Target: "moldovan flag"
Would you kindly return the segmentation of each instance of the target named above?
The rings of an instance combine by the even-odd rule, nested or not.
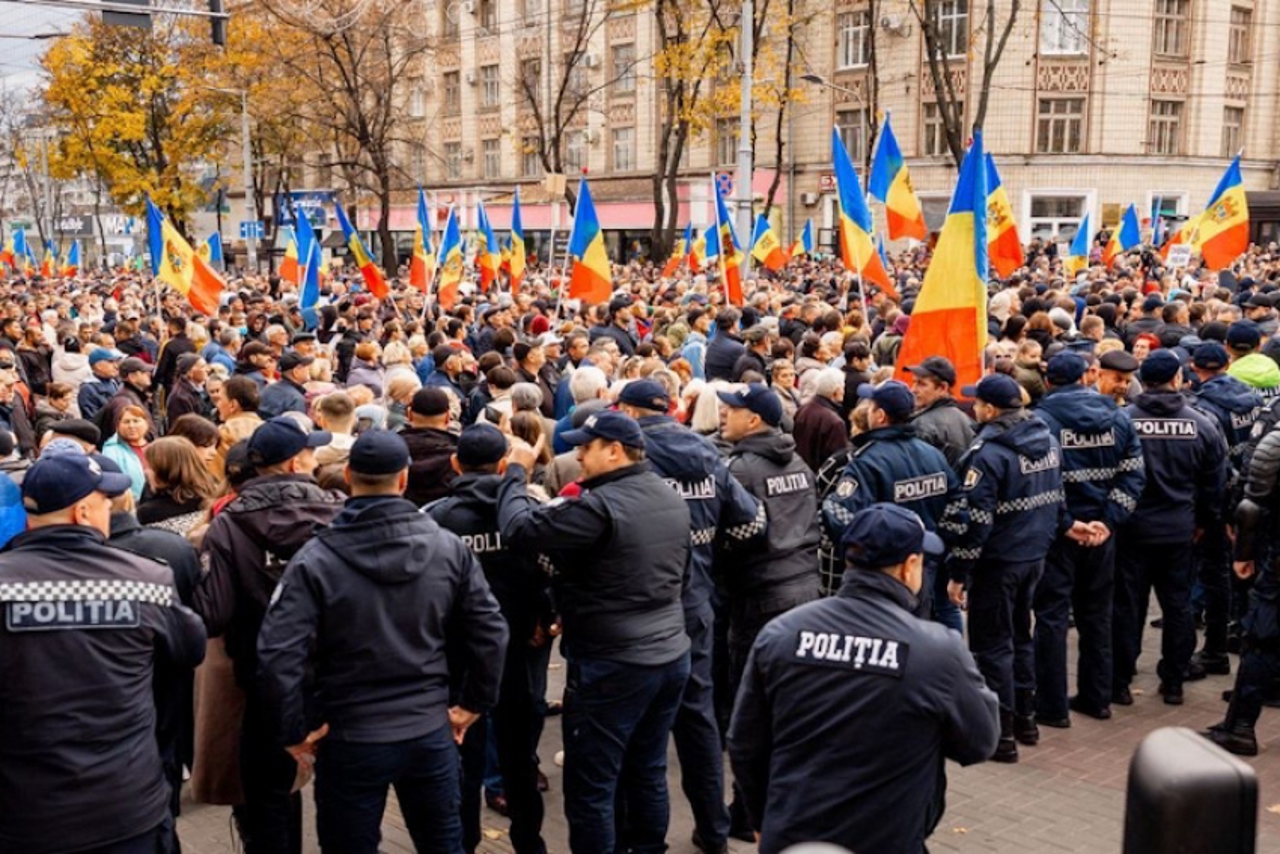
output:
[[[1249,240],[1249,212],[1240,171],[1240,155],[1237,155],[1222,178],[1199,222],[1199,250],[1205,266],[1214,271],[1226,268],[1247,249]]]
[[[184,295],[197,311],[208,317],[216,317],[219,304],[219,296],[226,285],[217,272],[195,252],[186,240],[168,220],[164,218],[161,222],[162,253],[160,266],[157,278]]]
[[[806,221],[804,228],[793,244],[789,252],[789,256],[792,260],[797,257],[813,255],[814,247],[814,243],[812,225],[812,219]]]
[[[15,253],[15,237],[11,235],[4,243],[2,248],[0,248],[0,262],[14,269],[17,267],[17,257]]]
[[[75,277],[78,273],[79,268],[81,264],[81,252],[79,240],[73,240],[69,248],[61,270],[62,277]]]
[[[1136,212],[1136,208],[1131,204],[1123,216],[1120,226],[1112,234],[1104,251],[1102,259],[1104,264],[1110,269],[1116,257],[1136,247],[1141,244],[1141,229]]]
[[[708,240],[707,247],[708,256],[719,257],[728,304],[738,306],[745,304],[741,283],[741,266],[743,259],[732,223],[721,193],[720,185],[713,174],[712,185],[716,200],[716,228]]]
[[[588,304],[608,302],[613,290],[610,262],[605,247],[603,235],[586,179],[584,176],[580,180],[573,224],[569,240],[568,251],[572,259],[572,270],[569,285],[569,298],[579,299]]]
[[[152,276],[158,276],[164,253],[163,226],[164,216],[147,196],[146,203],[146,222],[148,246]]]
[[[412,257],[410,261],[410,284],[425,295],[428,291],[436,269],[436,260],[432,253],[432,247],[430,242],[429,213],[425,195],[420,186],[418,195],[417,218]]]
[[[301,284],[300,274],[301,270],[298,248],[295,237],[291,234],[287,241],[285,253],[281,261],[278,271],[279,277],[295,284]]]
[[[672,276],[678,269],[692,249],[692,224],[688,223],[684,231],[683,236],[677,240],[669,259],[663,269],[661,274],[663,278]]]
[[[921,206],[912,186],[908,170],[891,125],[890,115],[886,116],[873,159],[868,185],[870,195],[885,204],[888,236],[892,240],[911,238],[921,241],[927,240],[927,230]]]
[[[480,274],[480,287],[482,292],[487,292],[492,284],[497,280],[501,259],[500,250],[486,212],[482,202],[477,202],[478,224],[478,242],[476,254],[476,261]]]
[[[787,259],[785,251],[764,214],[759,214],[753,230],[752,243],[752,257],[770,270],[775,272],[785,266]]]
[[[982,375],[982,355],[987,342],[986,283],[988,264],[986,165],[981,132],[975,132],[973,143],[961,167],[958,184],[929,266],[896,362],[896,378],[906,381],[909,366],[917,365],[930,356],[945,356],[955,365],[959,386],[977,383]]]
[[[456,211],[450,208],[437,255],[437,267],[440,273],[437,288],[437,301],[444,310],[451,310],[457,301],[459,287],[463,277],[464,263],[464,251]]]
[[[334,205],[344,237],[355,264],[359,269],[370,293],[378,299],[385,299],[389,293],[382,271],[377,267],[364,245],[358,233],[354,230],[341,205]]]
[[[994,158],[986,154],[986,167],[988,188],[987,221],[990,263],[1001,278],[1007,278],[1025,264],[1025,256],[1010,202],[997,171]]]
[[[707,248],[707,239],[705,231],[694,239],[690,247],[688,258],[690,272],[696,275],[706,268],[708,259]]]
[[[1068,277],[1074,277],[1080,272],[1088,268],[1092,237],[1089,214],[1087,212],[1080,225],[1069,249],[1068,254],[1064,261],[1064,271]]]
[[[837,184],[839,207],[839,246],[842,260],[846,269],[858,275],[867,282],[875,284],[894,300],[899,298],[872,242],[873,221],[852,163],[837,130],[833,129],[832,138],[834,171]]]
[[[511,228],[508,243],[508,252],[507,267],[510,277],[511,289],[514,294],[522,286],[526,271],[526,248],[523,230],[519,188],[516,187],[513,203]]]
[[[1164,244],[1160,250],[1160,255],[1163,260],[1167,261],[1170,250],[1175,246],[1183,244],[1189,244],[1194,252],[1199,250],[1200,244],[1197,232],[1200,226],[1201,216],[1196,216],[1188,219]]]
[[[57,273],[57,254],[53,244],[46,240],[45,251],[40,270],[41,275],[45,278],[53,278]]]
[[[304,269],[299,302],[299,306],[306,328],[313,329],[317,326],[319,321],[317,309],[319,298],[319,291],[320,275],[322,264],[322,254],[319,242],[313,239],[310,243],[311,249]]]

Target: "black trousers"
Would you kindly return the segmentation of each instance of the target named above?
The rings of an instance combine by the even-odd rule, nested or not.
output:
[[[1231,604],[1232,594],[1231,547],[1227,539],[1225,529],[1220,525],[1207,528],[1200,542],[1196,544],[1194,551],[1197,577],[1202,591],[1205,623],[1204,651],[1208,654],[1219,655],[1227,653],[1227,637],[1232,608]]]
[[[252,688],[246,691],[246,704],[243,716],[240,746],[240,769],[245,802],[233,808],[233,813],[246,854],[300,854],[302,847],[302,802],[300,793],[290,793],[297,773],[297,763],[277,742],[271,729],[265,703]]]
[[[1034,592],[1044,565],[1042,561],[1016,563],[984,562],[975,570],[968,592],[969,624],[969,647],[988,686],[998,696],[1001,708],[1023,715],[1033,714],[1033,708],[1016,708],[1015,699],[1029,697],[1035,690],[1035,656],[1031,625]]]
[[[1128,688],[1135,673],[1152,590],[1156,593],[1161,608],[1163,620],[1161,659],[1157,671],[1162,683],[1173,689],[1180,689],[1195,646],[1195,637],[1190,603],[1193,574],[1191,543],[1146,543],[1122,536],[1117,552],[1116,604],[1113,616],[1113,642],[1115,653],[1113,676],[1115,688]]]
[[[1114,536],[1098,547],[1087,547],[1060,536],[1047,555],[1044,572],[1036,587],[1034,599],[1035,623],[1036,712],[1045,718],[1060,719],[1068,717],[1068,635],[1070,615],[1074,611],[1079,640],[1079,655],[1077,667],[1077,690],[1082,702],[1094,710],[1109,707],[1112,684],[1112,619],[1114,596],[1115,543]]]

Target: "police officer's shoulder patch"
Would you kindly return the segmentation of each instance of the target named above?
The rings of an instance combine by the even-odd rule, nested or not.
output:
[[[983,476],[982,472],[974,468],[969,468],[966,473],[963,486],[964,490],[970,490],[976,487]]]
[[[836,495],[840,498],[847,498],[853,495],[859,487],[859,483],[854,479],[850,477],[846,477],[841,480],[836,489]]]
[[[793,657],[795,661],[881,675],[901,679],[906,669],[909,652],[909,644],[900,640],[823,631],[799,630],[796,636]]]

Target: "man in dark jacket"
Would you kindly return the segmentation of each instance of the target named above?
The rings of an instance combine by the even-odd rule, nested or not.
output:
[[[666,480],[688,506],[692,528],[688,579],[682,598],[686,630],[691,642],[691,670],[672,733],[680,761],[682,785],[692,809],[695,824],[694,845],[704,852],[724,851],[730,820],[723,801],[724,786],[720,728],[714,708],[713,671],[714,620],[712,567],[717,539],[747,543],[762,534],[766,523],[764,507],[734,479],[712,443],[667,415],[670,401],[666,389],[654,379],[641,379],[627,384],[619,394],[618,409],[637,419],[644,433],[646,456],[655,473]]]
[[[112,349],[97,347],[89,354],[89,363],[94,378],[81,386],[76,399],[83,419],[95,421],[97,414],[117,392],[121,386],[118,378],[120,362],[124,359],[124,354]]]
[[[975,413],[982,428],[962,462],[963,484],[969,517],[967,530],[949,556],[949,594],[955,603],[969,610],[969,646],[989,686],[998,694],[1001,708],[1001,734],[994,761],[1017,762],[1018,752],[1014,727],[1023,744],[1033,744],[1039,739],[1034,716],[1034,647],[1031,632],[1032,596],[1046,556],[1057,535],[1068,532],[1082,541],[1092,534],[1083,522],[1071,525],[1063,495],[1059,445],[1043,421],[1023,408],[1021,387],[1007,374],[992,374],[963,393],[976,398]]]
[[[742,316],[737,308],[727,307],[720,310],[715,319],[715,335],[707,346],[704,367],[705,378],[709,381],[716,380],[730,381],[738,359],[745,351],[745,346],[735,334]]]
[[[170,317],[167,323],[169,337],[163,346],[155,368],[156,374],[155,378],[158,389],[162,389],[168,394],[179,375],[176,370],[178,361],[181,356],[196,353],[195,343],[186,335],[186,319],[180,316]]]
[[[166,424],[169,429],[183,415],[192,414],[209,419],[213,418],[214,408],[204,388],[208,367],[202,357],[195,353],[188,353],[177,359],[175,369],[175,379],[166,400]]]
[[[128,492],[129,477],[108,471],[88,456],[70,453],[38,461],[24,477],[23,498],[29,514],[29,530],[16,538],[0,557],[0,603],[6,612],[0,632],[0,750],[0,851],[102,850],[169,851],[174,842],[167,784],[158,747],[154,680],[158,669],[187,674],[203,659],[206,639],[198,617],[179,604],[171,571],[161,563],[108,546],[112,497]],[[67,597],[73,587],[87,592],[83,598]]]
[[[921,364],[907,368],[915,378],[913,389],[917,410],[911,422],[917,437],[942,451],[949,464],[955,468],[972,443],[975,430],[973,420],[958,405],[952,394],[956,383],[956,371],[950,360],[940,356],[925,358]]]
[[[310,367],[315,361],[314,357],[304,355],[294,350],[285,350],[279,361],[280,379],[262,390],[259,407],[260,416],[267,419],[290,412],[306,414],[308,410],[305,383],[310,379]]]
[[[1081,384],[1087,368],[1086,360],[1073,352],[1062,352],[1050,359],[1045,376],[1050,389],[1035,409],[1060,444],[1065,497],[1070,518],[1087,523],[1098,535],[1085,544],[1060,536],[1048,553],[1045,569],[1035,591],[1036,721],[1055,727],[1070,726],[1069,709],[1097,719],[1109,719],[1112,681],[1112,613],[1114,605],[1115,532],[1136,506],[1145,482],[1141,444],[1126,414],[1110,399]],[[1068,627],[1073,614],[1079,636],[1078,693],[1068,699]]]
[[[689,640],[685,632],[681,596],[690,548],[690,515],[685,502],[645,464],[644,436],[637,422],[620,412],[604,411],[589,417],[582,428],[565,435],[578,450],[584,481],[582,498],[542,505],[527,494],[525,482],[535,459],[533,449],[519,444],[511,450],[507,475],[498,495],[498,516],[502,536],[511,548],[544,551],[558,572],[557,599],[564,627],[562,646],[569,663],[563,719],[565,809],[573,854],[597,854],[618,849],[614,802],[619,799],[627,805],[627,848],[639,852],[664,852],[669,813],[666,779],[666,747],[689,673]]]
[[[842,543],[849,568],[838,596],[793,609],[764,628],[753,646],[727,741],[734,774],[743,790],[762,854],[772,854],[815,838],[865,852],[921,852],[943,814],[945,790],[944,758],[969,766],[990,757],[998,736],[998,704],[958,634],[912,616],[923,580],[924,553],[939,553],[943,545],[909,509],[880,503],[856,513]]]
[[[729,379],[733,382],[743,382],[743,376],[750,372],[760,375],[758,381],[769,382],[770,331],[765,325],[756,325],[742,333],[745,348],[735,361]]]
[[[541,570],[537,551],[508,548],[498,527],[497,499],[506,469],[507,439],[495,426],[478,423],[463,430],[453,460],[458,476],[450,485],[449,495],[427,506],[424,511],[443,528],[458,535],[478,559],[510,630],[499,698],[488,717],[477,722],[464,741],[462,813],[463,849],[472,852],[480,841],[480,793],[487,742],[486,723],[493,728],[511,827],[511,845],[517,852],[541,854],[546,850],[540,833],[545,809],[538,787],[536,755],[539,727],[530,725],[538,714],[531,673],[542,659],[542,649],[552,639],[545,633],[551,622],[547,575]],[[479,768],[473,781],[469,773],[472,766]]]
[[[456,748],[453,743],[497,701],[508,631],[477,560],[465,544],[401,497],[408,480],[409,450],[397,433],[376,430],[364,433],[353,443],[344,476],[352,491],[341,512],[293,555],[268,608],[257,643],[261,691],[268,705],[277,739],[301,765],[315,753],[319,843],[324,850],[377,854],[387,788],[394,784],[408,831],[418,850],[456,851],[461,842]],[[457,704],[450,705],[446,644],[464,649],[462,686]],[[304,683],[314,691],[315,709],[308,715]]]
[[[203,618],[211,636],[225,636],[227,654],[232,660],[237,681],[246,695],[240,742],[240,768],[246,802],[232,809],[246,854],[301,851],[301,799],[290,792],[297,771],[294,761],[281,749],[266,700],[257,688],[257,639],[268,604],[289,559],[310,539],[314,526],[328,524],[342,507],[342,494],[322,490],[311,476],[316,466],[314,449],[330,441],[329,433],[305,433],[290,416],[281,416],[261,424],[249,439],[249,458],[258,473],[214,519],[203,541],[203,557],[209,567],[196,589],[194,607]]]
[[[631,312],[632,298],[624,294],[613,298],[609,304],[604,322],[591,328],[589,334],[590,341],[594,342],[600,338],[610,338],[616,342],[623,356],[634,356],[637,343],[635,336],[630,327],[632,318]]]
[[[432,353],[434,368],[423,381],[423,387],[437,387],[450,391],[462,402],[467,396],[460,383],[460,378],[463,371],[463,358],[462,351],[447,344],[441,344],[436,347]]]
[[[1182,364],[1169,350],[1157,350],[1144,360],[1138,372],[1145,390],[1127,410],[1142,444],[1146,481],[1141,498],[1122,530],[1118,543],[1116,608],[1113,621],[1115,660],[1112,702],[1127,706],[1134,702],[1129,687],[1135,672],[1152,587],[1159,598],[1163,618],[1162,659],[1158,666],[1161,694],[1166,704],[1179,705],[1183,702],[1183,682],[1196,644],[1189,600],[1193,581],[1192,546],[1209,527],[1223,524],[1227,450],[1225,441],[1213,419],[1189,404],[1181,391]]]
[[[447,495],[449,484],[456,475],[450,460],[456,451],[457,438],[447,430],[451,419],[449,394],[439,387],[424,387],[415,392],[408,411],[409,426],[400,433],[409,448],[412,461],[409,472],[409,484],[405,493],[405,499],[421,506]]]
[[[845,374],[837,368],[827,368],[819,372],[813,390],[814,398],[801,406],[796,413],[792,432],[797,446],[797,453],[815,473],[829,457],[849,445],[849,426],[841,415],[841,406],[845,389]]]
[[[516,364],[515,368],[518,381],[538,386],[542,394],[539,409],[543,416],[549,418],[554,417],[555,405],[555,396],[554,387],[548,383],[547,378],[542,372],[547,363],[545,351],[539,341],[518,341],[511,349]]]

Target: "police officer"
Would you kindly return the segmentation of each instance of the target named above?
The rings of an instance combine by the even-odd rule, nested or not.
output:
[[[1070,524],[1063,495],[1059,446],[1043,420],[1023,408],[1023,392],[1018,383],[1006,374],[991,374],[963,393],[976,398],[975,416],[982,427],[962,462],[969,523],[967,530],[949,556],[949,594],[956,604],[969,609],[969,644],[981,672],[1000,699],[1001,733],[994,761],[1017,762],[1017,741],[1030,745],[1039,741],[1034,714],[1034,648],[1031,633],[1032,596],[1049,549],[1057,535],[1068,531],[1082,540],[1090,534],[1083,522]]]
[[[1037,722],[1056,727],[1070,726],[1069,709],[1097,719],[1109,719],[1112,679],[1112,614],[1114,602],[1115,532],[1136,506],[1145,481],[1141,444],[1127,416],[1112,399],[1082,385],[1087,367],[1085,358],[1066,350],[1049,360],[1045,377],[1050,388],[1035,409],[1057,439],[1062,453],[1062,477],[1068,511],[1072,519],[1085,522],[1095,533],[1085,544],[1061,535],[1047,554],[1045,570],[1034,591]],[[1068,699],[1068,623],[1073,613],[1079,636],[1077,694]]]
[[[315,754],[318,835],[322,849],[360,854],[377,854],[388,786],[394,785],[408,831],[418,850],[454,854],[461,851],[456,748],[470,725],[497,701],[508,629],[476,559],[468,547],[403,498],[410,460],[406,442],[393,432],[372,430],[360,435],[352,446],[343,477],[352,491],[341,512],[293,556],[272,597],[258,640],[261,690],[272,716],[278,740],[300,764]],[[450,706],[446,643],[465,649],[464,682],[457,705]]]
[[[477,557],[498,603],[510,631],[500,695],[486,722],[493,727],[511,824],[510,839],[516,852],[542,854],[546,849],[540,833],[544,812],[537,777],[537,730],[531,723],[539,712],[530,674],[540,659],[539,648],[549,642],[540,630],[550,624],[546,574],[541,570],[536,551],[509,549],[498,528],[497,507],[498,492],[506,470],[507,438],[494,426],[477,423],[463,430],[451,463],[459,476],[451,482],[448,496],[427,506],[424,511],[443,528],[458,535]],[[479,791],[464,792],[464,848],[472,851],[479,840]],[[477,749],[481,766],[487,740],[483,719],[468,735],[463,751]],[[483,781],[463,780],[475,790]],[[474,804],[474,815],[468,815],[468,804]]]
[[[1194,391],[1197,407],[1214,417],[1227,444],[1228,460],[1227,487],[1232,494],[1242,474],[1253,428],[1263,408],[1262,396],[1240,380],[1226,373],[1230,358],[1225,348],[1216,341],[1199,345],[1193,354],[1192,367],[1198,381]],[[1206,529],[1195,549],[1198,579],[1203,590],[1205,626],[1204,648],[1192,657],[1191,672],[1224,675],[1231,673],[1227,653],[1228,630],[1231,614],[1231,545],[1227,540],[1227,525],[1215,525]]]
[[[857,512],[845,530],[842,544],[848,568],[838,596],[797,607],[764,627],[752,648],[729,733],[729,757],[760,839],[759,852],[771,854],[806,841],[832,842],[868,854],[925,851],[925,842],[943,816],[945,788],[944,757],[968,766],[991,756],[999,734],[998,703],[957,633],[913,616],[923,581],[925,553],[939,554],[943,546],[914,513],[898,505],[880,503]]]
[[[940,449],[916,437],[912,420],[915,400],[911,390],[901,382],[889,381],[877,386],[865,384],[858,388],[858,397],[869,402],[868,421],[871,430],[853,437],[854,450],[833,492],[822,502],[823,519],[832,542],[839,542],[846,526],[857,511],[877,502],[900,504],[918,514],[929,532],[944,531],[950,538],[964,532],[962,512],[965,502],[960,493],[960,483]],[[933,560],[926,560],[925,583],[919,595],[924,618],[935,614],[939,622],[963,633],[963,623],[958,609],[946,595],[945,575]],[[940,576],[944,579],[939,592],[935,580]],[[934,608],[935,594],[942,600]]]
[[[692,525],[688,580],[682,598],[686,631],[690,638],[691,670],[672,733],[680,760],[682,785],[695,817],[694,845],[706,853],[725,850],[730,818],[725,808],[721,735],[714,708],[712,659],[714,624],[712,567],[717,537],[745,543],[762,534],[766,526],[764,506],[734,479],[712,443],[667,415],[671,401],[664,385],[650,378],[629,382],[619,394],[618,409],[637,419],[644,434],[647,462],[686,501]]]
[[[1117,557],[1116,607],[1113,624],[1115,658],[1112,702],[1128,706],[1134,702],[1129,687],[1136,669],[1151,591],[1154,586],[1163,614],[1162,659],[1158,668],[1160,691],[1166,704],[1179,705],[1183,702],[1183,682],[1196,642],[1189,604],[1193,577],[1191,558],[1193,544],[1209,526],[1223,524],[1221,506],[1225,498],[1226,444],[1213,419],[1191,405],[1181,392],[1182,366],[1178,357],[1168,350],[1156,350],[1143,361],[1139,374],[1145,390],[1127,410],[1142,444],[1146,479],[1141,499],[1120,533]]]
[[[571,850],[577,854],[597,854],[620,848],[615,825],[615,797],[627,805],[628,834],[625,847],[637,852],[664,852],[669,813],[666,780],[667,743],[689,673],[689,640],[685,632],[681,595],[690,546],[690,516],[685,502],[645,463],[645,440],[639,425],[623,412],[603,411],[588,417],[582,428],[564,433],[564,440],[577,447],[582,474],[582,498],[542,505],[529,495],[524,484],[536,458],[533,448],[513,446],[498,500],[499,529],[509,548],[544,551],[558,572],[556,594],[563,625],[562,649],[569,662],[563,717],[565,809]]]
[[[106,471],[89,456],[72,453],[41,459],[26,474],[22,490],[29,526],[0,557],[0,603],[6,613],[0,627],[0,753],[0,850],[30,852],[76,851],[165,852],[174,850],[173,821],[169,811],[170,788],[165,778],[157,739],[154,682],[159,667],[174,675],[188,673],[203,659],[206,638],[199,618],[179,604],[172,573],[163,564],[107,545],[112,499],[129,491],[128,476]]]

